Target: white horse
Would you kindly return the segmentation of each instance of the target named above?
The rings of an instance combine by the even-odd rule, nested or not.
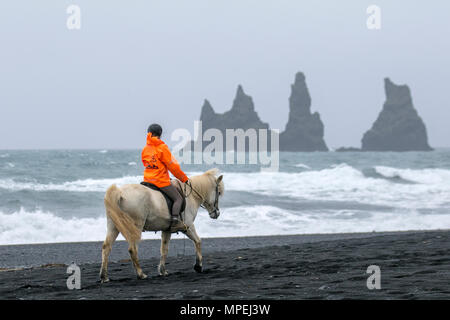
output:
[[[138,259],[138,244],[141,238],[142,231],[162,231],[160,263],[158,267],[159,274],[163,276],[168,275],[165,265],[171,233],[169,229],[171,217],[166,201],[162,193],[139,184],[128,184],[118,188],[115,184],[110,186],[106,192],[104,201],[106,209],[107,223],[107,235],[102,247],[102,263],[100,273],[101,282],[109,282],[107,271],[108,260],[112,245],[120,231],[129,244],[128,250],[139,280],[147,278],[140,267]],[[194,266],[195,271],[202,272],[201,240],[196,232],[194,223],[199,207],[202,206],[209,212],[209,216],[213,219],[217,219],[220,214],[218,204],[219,196],[222,196],[224,191],[223,176],[216,177],[218,169],[211,169],[201,175],[190,177],[190,184],[184,184],[177,180],[172,181],[186,191],[186,208],[182,214],[186,229],[180,231],[184,233],[194,242],[196,253],[196,262]]]

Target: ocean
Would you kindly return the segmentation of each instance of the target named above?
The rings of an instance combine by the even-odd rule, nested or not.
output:
[[[224,177],[225,194],[220,202],[221,214],[218,220],[211,220],[206,212],[201,208],[196,220],[196,229],[201,237],[238,237],[242,236],[392,231],[450,229],[450,149],[438,149],[431,152],[342,152],[280,153],[280,168],[278,172],[262,172],[257,165],[217,165]],[[103,241],[106,233],[106,222],[103,200],[105,190],[112,184],[140,183],[144,169],[140,159],[140,150],[52,150],[18,151],[6,150],[0,152],[0,245],[62,242]],[[198,174],[214,166],[181,165],[188,176]],[[160,233],[144,232],[143,239],[160,238]],[[185,237],[181,233],[173,238]]]

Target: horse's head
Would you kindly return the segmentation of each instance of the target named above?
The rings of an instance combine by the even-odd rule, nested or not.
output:
[[[215,184],[214,191],[210,193],[210,196],[208,200],[208,204],[204,203],[205,208],[208,210],[209,215],[212,219],[216,219],[218,218],[220,214],[219,203],[219,197],[223,195],[224,191],[223,175],[222,175],[217,178],[215,178]]]
[[[209,215],[212,219],[216,219],[220,216],[219,202],[219,198],[224,194],[224,189],[223,176],[216,177],[219,169],[210,169],[203,174],[190,178],[191,184],[190,186],[194,196],[196,196],[200,201],[200,206],[201,206],[208,211]]]

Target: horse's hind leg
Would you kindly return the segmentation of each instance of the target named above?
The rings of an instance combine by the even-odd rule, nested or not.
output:
[[[110,281],[109,280],[107,271],[109,255],[111,251],[113,242],[115,241],[119,233],[119,232],[112,222],[108,218],[107,223],[107,235],[105,240],[102,246],[102,263],[100,273],[100,278],[102,283]]]
[[[196,262],[194,266],[194,270],[199,273],[203,272],[202,271],[202,263],[201,244],[201,240],[199,236],[197,234],[194,225],[191,225],[185,234],[194,242],[196,253]]]
[[[160,275],[165,276],[169,275],[168,274],[167,270],[166,272],[165,264],[168,253],[168,249],[169,243],[171,236],[171,232],[167,232],[163,231],[162,233],[161,240],[161,254],[160,263],[158,267],[158,271]]]
[[[137,277],[140,279],[146,279],[147,277],[148,276],[144,274],[140,266],[138,259],[138,247],[136,242],[131,242],[133,243],[129,243],[129,248],[128,250],[130,254],[131,258],[137,274]]]

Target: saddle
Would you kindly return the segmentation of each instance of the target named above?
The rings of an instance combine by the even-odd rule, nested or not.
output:
[[[151,189],[161,192],[165,199],[170,213],[172,212],[173,201],[158,187],[154,184],[143,181],[141,184]],[[181,214],[184,213],[186,205],[186,201],[184,193],[182,189],[181,184],[178,180],[172,179],[171,180],[171,185],[173,185],[180,194],[183,200],[182,203],[180,213],[180,218],[182,218]]]

